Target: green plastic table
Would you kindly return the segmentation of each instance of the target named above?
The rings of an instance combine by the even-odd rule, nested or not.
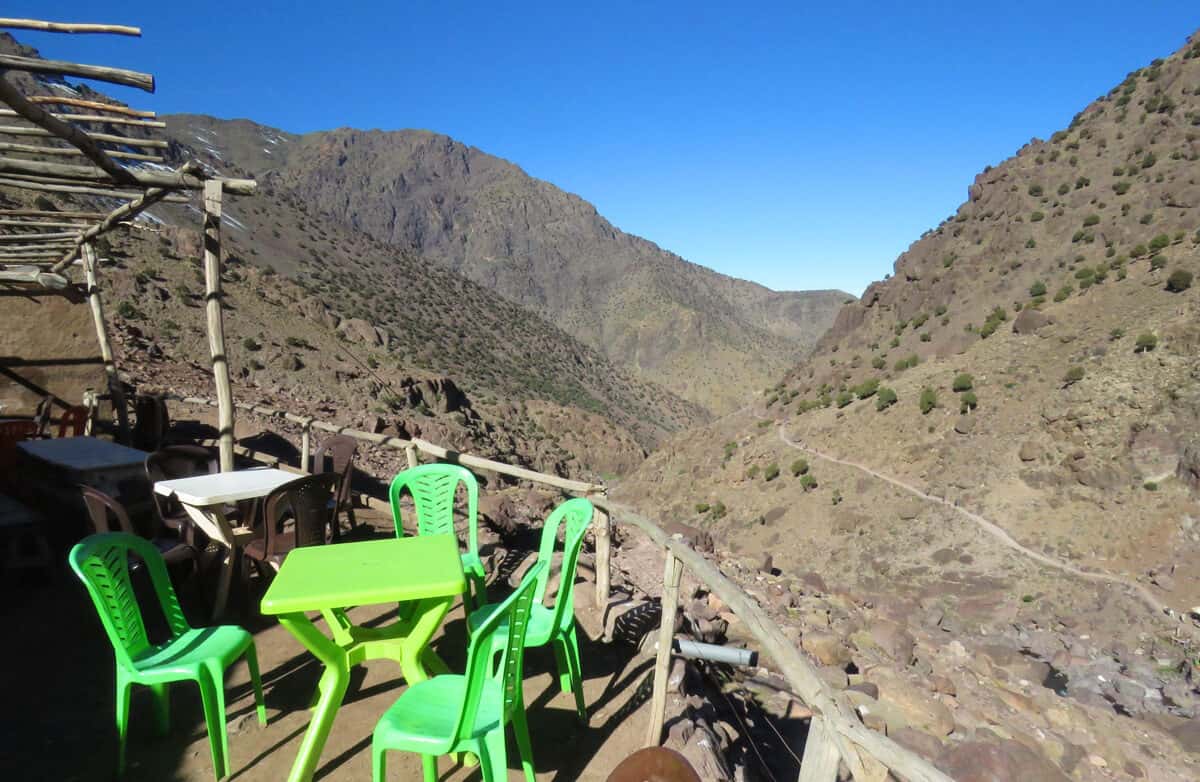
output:
[[[428,679],[430,669],[437,673],[449,673],[448,668],[427,645],[457,597],[464,592],[466,585],[456,538],[452,535],[433,535],[299,548],[290,552],[261,602],[262,614],[277,615],[280,623],[324,664],[315,710],[288,779],[292,782],[311,780],[348,684],[351,667],[369,659],[392,659],[399,663],[409,685]],[[356,627],[351,623],[344,610],[351,606],[411,601],[414,607],[410,614],[383,628]],[[333,634],[332,640],[316,627],[308,612],[321,612]]]

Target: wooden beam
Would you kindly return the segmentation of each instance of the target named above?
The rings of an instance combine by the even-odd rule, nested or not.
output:
[[[87,294],[95,326],[111,400],[118,419],[118,430],[122,442],[129,442],[129,430],[128,413],[122,385],[116,369],[111,345],[108,335],[96,268],[97,264],[93,245],[89,242],[83,245],[81,250]]]
[[[52,96],[29,96],[29,100],[34,103],[43,104],[66,105],[95,110],[115,113],[129,116],[154,119],[157,115],[155,111],[141,110],[119,105],[75,98]]]
[[[0,226],[21,227],[37,229],[54,228],[74,228],[80,230],[86,229],[87,223],[82,221],[76,222],[58,221],[22,220],[6,219],[0,218]],[[30,234],[35,237],[44,234]]]
[[[820,716],[815,716],[811,718],[800,768],[799,782],[836,782],[840,757],[836,745],[825,718]]]
[[[37,284],[50,289],[59,290],[64,289],[69,285],[69,281],[60,275],[38,270],[17,271],[13,270],[0,270],[0,282],[17,282]]]
[[[3,249],[14,252],[47,252],[52,251],[61,253],[65,248],[70,247],[74,248],[77,245],[72,241],[65,242],[59,241],[51,241],[51,242],[21,245],[11,245],[3,246]]]
[[[62,23],[31,19],[13,18],[0,18],[0,27],[19,29],[29,29],[47,32],[72,33],[102,33],[135,36],[141,36],[141,29],[136,27],[106,24],[84,23]]]
[[[6,243],[33,240],[72,239],[76,238],[80,234],[77,232],[57,232],[55,233],[27,234],[18,234],[0,233],[0,243]]]
[[[171,200],[171,192],[160,189],[152,189],[147,191],[128,203],[114,210],[106,216],[98,223],[87,229],[78,240],[79,245],[90,240],[110,229],[116,224],[131,218],[157,203],[163,201]],[[77,247],[68,252],[52,270],[56,272],[61,270],[71,263],[77,252]],[[190,171],[198,168],[198,164],[189,163],[181,167],[180,171]]]
[[[607,608],[610,596],[611,552],[611,535],[610,520],[607,512],[596,507],[593,518],[593,522],[595,549],[595,601],[597,609],[603,613]]]
[[[10,175],[58,177],[62,179],[109,184],[107,172],[94,167],[59,163],[0,157],[0,173]],[[121,169],[135,186],[161,188],[198,190],[203,188],[205,180],[190,172],[176,171],[167,172],[149,171],[133,171]],[[254,193],[258,184],[254,180],[242,179],[222,179],[224,188],[234,194],[244,195]]]
[[[87,135],[94,141],[142,148],[165,149],[169,148],[169,142],[157,139],[146,139],[98,133],[88,133]],[[61,137],[41,127],[7,126],[0,126],[0,134],[22,136],[29,136],[59,138]]]
[[[650,715],[644,746],[649,747],[659,746],[665,719],[666,700],[675,622],[679,599],[679,589],[682,572],[681,561],[669,550],[665,550],[665,568],[661,601],[661,624],[659,629],[657,654],[653,677],[653,685]]]
[[[7,79],[0,77],[0,99],[9,105],[17,115],[42,128],[74,146],[119,184],[135,184],[136,180],[131,173],[107,155],[87,133],[56,117],[36,104],[30,102]]]
[[[64,218],[87,220],[96,220],[104,218],[107,213],[101,212],[73,211],[43,210],[15,208],[17,209],[0,209],[0,216],[23,217],[41,217]]]
[[[38,178],[17,175],[4,178],[0,178],[0,186],[6,186],[38,191],[89,195],[93,195],[121,200],[127,200],[136,199],[145,194],[141,191],[119,190],[119,189],[68,184],[64,182],[47,178]],[[189,200],[185,197],[173,195],[168,191],[164,191],[164,197],[160,199],[174,203],[185,203]]]
[[[166,123],[161,121],[133,118],[64,113],[51,113],[47,115],[59,120],[75,122],[100,123],[155,128],[166,128]],[[0,116],[9,117],[20,117],[24,115],[10,109],[0,109]]]
[[[206,308],[209,343],[218,402],[218,427],[220,467],[222,472],[233,471],[234,425],[234,411],[227,350],[224,335],[222,317],[220,261],[221,250],[222,184],[219,180],[211,180],[204,183],[203,212],[203,245],[206,292]]]
[[[133,87],[153,93],[155,89],[154,77],[150,74],[124,69],[19,56],[0,54],[0,69],[7,69],[78,77]]]

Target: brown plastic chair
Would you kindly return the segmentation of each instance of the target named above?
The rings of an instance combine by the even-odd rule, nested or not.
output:
[[[281,486],[270,493],[265,500],[263,520],[261,527],[262,535],[249,542],[244,548],[245,555],[260,566],[268,566],[277,571],[287,553],[296,547],[325,544],[337,512],[332,503],[338,481],[337,473],[322,473],[302,477]]]
[[[683,755],[671,749],[662,747],[650,747],[636,751],[620,763],[611,773],[606,782],[700,782],[700,778],[693,768]]]
[[[109,532],[123,532],[133,535],[138,535],[123,504],[109,495],[90,486],[80,485],[80,489],[94,535]],[[148,538],[170,565],[179,562],[189,562],[193,573],[198,570],[198,556],[195,548],[176,537],[160,535],[156,532],[153,537]]]
[[[200,446],[180,445],[166,447],[148,455],[145,461],[145,471],[151,486],[159,481],[190,477],[218,472],[219,463],[218,458],[212,450]],[[160,521],[167,527],[177,532],[191,544],[195,543],[192,521],[176,498],[160,495],[151,491]]]
[[[17,443],[24,440],[36,438],[38,434],[38,426],[35,421],[17,420],[0,422],[0,477],[14,477],[13,472],[17,459]]]
[[[135,422],[131,435],[133,447],[148,451],[155,451],[163,448],[167,441],[170,427],[170,420],[165,400],[159,395],[137,395],[134,402]]]
[[[340,526],[338,522],[338,513],[344,510],[353,530],[357,526],[351,492],[351,488],[357,444],[355,439],[346,435],[336,435],[324,441],[315,456],[312,465],[314,474],[330,472],[338,476],[338,481],[333,518],[333,535],[338,538],[340,531]],[[327,457],[332,464],[326,465]]]
[[[59,424],[58,437],[78,437],[85,435],[89,414],[88,408],[82,406],[70,406],[62,413]]]

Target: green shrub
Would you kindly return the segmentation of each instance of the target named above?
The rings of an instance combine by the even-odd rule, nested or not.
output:
[[[923,415],[927,414],[937,406],[937,395],[934,389],[927,387],[922,390],[919,399],[919,407]]]
[[[896,392],[889,387],[881,387],[878,391],[876,398],[876,410],[881,411],[896,403],[897,399]]]
[[[1033,211],[1030,216],[1030,222],[1038,222],[1042,221],[1045,217],[1044,213],[1040,211]]]
[[[965,414],[977,408],[977,397],[974,391],[967,391],[960,396],[960,413]]]
[[[711,508],[711,515],[714,520],[718,520],[726,514],[726,506],[720,501],[716,501]]]
[[[1081,176],[1076,179],[1075,185],[1075,189],[1081,189],[1090,185],[1091,183],[1089,177]]]
[[[791,473],[794,477],[802,475],[808,472],[809,468],[808,462],[805,459],[801,458],[793,461],[789,468]]]
[[[1094,277],[1095,271],[1090,267],[1084,267],[1075,271],[1074,277],[1077,279],[1082,280],[1088,279]]]
[[[836,405],[839,409],[848,406],[853,400],[853,395],[847,391],[843,391],[838,394],[836,398]]]
[[[759,475],[760,469],[757,465],[751,465],[746,471],[745,475],[747,479],[753,480]]]
[[[1155,253],[1164,249],[1170,245],[1170,237],[1166,234],[1158,234],[1149,243],[1149,248],[1150,252]]]
[[[1163,268],[1167,265],[1167,259],[1161,255],[1153,255],[1150,260],[1150,266],[1151,270],[1159,270]]]
[[[879,387],[879,379],[871,378],[861,383],[853,389],[852,389],[859,399],[864,399],[868,398],[876,393]]]
[[[1117,327],[1119,328],[1114,328],[1110,331],[1109,336],[1110,341],[1114,341],[1119,339],[1123,337],[1125,333],[1124,329]]]
[[[1085,375],[1085,369],[1081,366],[1071,366],[1065,374],[1063,379],[1064,385],[1069,386],[1082,380]]]
[[[710,509],[710,504],[703,502],[695,504],[695,512],[698,514],[703,514],[707,513]]]
[[[1054,302],[1061,302],[1066,300],[1073,293],[1073,289],[1071,285],[1063,285],[1056,293],[1054,297]]]
[[[1034,183],[1030,185],[1027,191],[1029,195],[1034,197],[1038,197],[1042,196],[1044,191],[1042,185]]]
[[[800,479],[800,484],[806,492],[814,489],[818,486],[816,479],[810,474],[804,474]]]
[[[1029,295],[1034,298],[1038,297],[1045,296],[1047,291],[1046,286],[1043,281],[1037,281],[1029,288]]]
[[[1083,222],[1083,227],[1090,227],[1099,224],[1100,220],[1099,215],[1093,213],[1088,215]]]
[[[1059,195],[1064,195],[1069,192],[1071,188],[1069,184],[1064,182],[1058,187],[1057,191]]]
[[[964,392],[973,389],[973,376],[968,373],[959,373],[954,379],[952,385],[953,392]]]
[[[1158,484],[1152,481],[1148,481],[1143,484],[1143,488],[1148,491],[1158,491]]]
[[[1157,336],[1152,333],[1143,333],[1137,337],[1135,345],[1135,352],[1140,353],[1152,351],[1156,348],[1158,341]]]
[[[242,346],[248,351],[257,351],[261,349],[261,345],[256,340],[251,337],[245,337],[242,342]]]
[[[874,369],[881,370],[886,366],[886,362],[884,358],[877,356],[872,361],[872,366]]]
[[[142,312],[128,300],[122,300],[117,306],[116,311],[119,316],[128,320],[137,320],[144,317]]]
[[[1031,237],[1026,241],[1025,246],[1027,249],[1031,249],[1036,248],[1037,244],[1035,240]]]
[[[1166,290],[1177,293],[1185,291],[1191,287],[1193,279],[1193,274],[1189,271],[1182,269],[1175,269],[1168,278],[1166,285]]]
[[[766,482],[770,482],[779,476],[780,470],[778,464],[772,463],[765,468],[763,472],[764,479]]]

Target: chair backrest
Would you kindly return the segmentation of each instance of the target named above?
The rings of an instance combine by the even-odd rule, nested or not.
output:
[[[460,741],[470,736],[474,726],[484,686],[489,683],[500,685],[503,706],[502,725],[515,707],[523,707],[522,683],[524,647],[537,580],[545,575],[546,564],[538,561],[525,576],[518,587],[471,635],[468,648],[466,673],[467,686],[462,709],[455,731],[456,738]],[[501,624],[506,628],[504,632],[499,631]]]
[[[337,498],[339,507],[343,506],[350,498],[354,461],[358,444],[354,438],[347,435],[336,435],[325,440],[316,454],[312,463],[314,473],[326,472],[326,457],[332,462],[329,471],[339,475]]]
[[[79,487],[91,524],[93,533],[118,532],[136,534],[126,508],[117,500],[109,495],[90,486],[80,485]]]
[[[68,558],[71,568],[83,582],[94,604],[120,664],[132,668],[132,660],[151,646],[129,574],[129,555],[133,554],[144,562],[173,639],[189,628],[173,588],[162,556],[152,543],[123,531],[89,536],[72,548]]]
[[[186,445],[177,445],[165,447],[148,455],[145,461],[145,472],[151,485],[159,481],[189,477],[217,472],[219,467],[218,458],[212,450],[200,446]],[[175,515],[183,511],[177,500],[155,493],[153,497],[161,515],[167,517]]]
[[[18,442],[38,436],[39,432],[38,424],[32,420],[19,420],[13,421],[0,422],[0,476],[9,474],[17,461],[17,455],[16,446]]]
[[[573,498],[562,503],[550,514],[544,525],[540,542],[537,562],[547,565],[538,581],[534,600],[539,604],[543,601],[549,578],[549,571],[559,527],[565,525],[563,554],[558,590],[556,595],[553,622],[554,626],[565,630],[574,618],[573,598],[576,567],[584,536],[593,519],[594,507],[590,501],[584,498]]]
[[[89,414],[88,409],[83,406],[72,406],[64,410],[60,417],[58,437],[77,437],[85,434]]]
[[[152,451],[160,449],[165,440],[170,426],[169,416],[165,400],[159,395],[139,395],[135,397],[134,408],[136,420],[132,433],[132,443],[135,448]]]
[[[397,537],[403,536],[400,500],[406,490],[413,500],[417,517],[418,535],[439,534],[455,534],[454,521],[454,506],[458,485],[465,484],[467,495],[467,512],[469,543],[469,551],[478,552],[477,510],[478,504],[478,483],[470,471],[459,465],[436,463],[410,468],[396,475],[389,488],[389,498]]]
[[[335,473],[321,473],[302,477],[276,488],[267,497],[265,502],[264,523],[265,548],[268,555],[285,555],[291,548],[325,544],[325,532],[330,528],[335,513],[330,503],[336,489],[338,477]],[[289,545],[283,531],[283,522],[289,518],[293,519],[293,545]]]
[[[37,431],[39,435],[46,434],[48,425],[52,414],[55,398],[53,395],[45,395],[38,403],[35,409],[34,420],[37,425]]]

